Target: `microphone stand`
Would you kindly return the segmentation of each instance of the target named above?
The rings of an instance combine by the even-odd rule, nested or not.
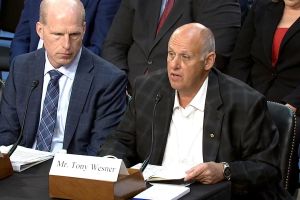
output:
[[[27,99],[26,106],[21,128],[20,133],[17,140],[6,155],[0,152],[0,180],[12,175],[13,174],[13,170],[12,165],[10,159],[11,154],[13,153],[21,141],[21,140],[23,136],[24,127],[26,119],[27,112],[28,108],[29,100],[33,91],[37,86],[39,83],[38,79],[32,82],[32,83],[29,95]]]
[[[140,166],[140,171],[143,172],[149,163],[150,159],[152,155],[154,143],[154,119],[156,115],[156,107],[161,98],[160,93],[159,93],[156,95],[155,102],[153,110],[151,131],[151,144],[150,151],[147,157],[142,164],[141,168]]]

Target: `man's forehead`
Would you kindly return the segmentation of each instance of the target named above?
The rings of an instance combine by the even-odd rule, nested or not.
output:
[[[174,41],[174,42],[170,40],[169,44],[168,45],[168,50],[176,51],[181,53],[192,53],[197,49],[195,48],[200,47],[197,44],[193,43],[190,41],[178,40],[180,41]]]

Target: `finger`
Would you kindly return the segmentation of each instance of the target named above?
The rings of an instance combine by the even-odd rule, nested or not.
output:
[[[205,168],[204,168],[202,164],[200,164],[196,166],[187,171],[186,170],[186,174],[185,181],[188,181],[193,180],[199,178],[197,179],[201,179],[201,175],[204,171]]]

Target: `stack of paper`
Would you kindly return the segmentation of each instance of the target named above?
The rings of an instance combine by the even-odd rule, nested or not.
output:
[[[188,185],[192,183],[190,182],[186,182],[184,181],[185,173],[186,170],[178,167],[176,168],[148,164],[143,173],[143,174],[145,181],[152,183],[161,183],[172,184],[183,185],[187,186]],[[139,169],[141,165],[140,163],[132,167],[133,168]]]
[[[175,200],[180,198],[190,192],[190,188],[184,186],[176,185],[160,184],[156,184],[151,187],[145,190],[139,194],[134,197],[133,200],[147,199],[156,200]]]
[[[50,152],[39,151],[34,149],[22,147],[23,146],[18,146],[14,152],[11,156],[10,159],[12,163],[13,169],[15,171],[20,172],[33,166],[50,159],[54,156],[54,154]],[[0,148],[0,152],[5,153],[7,153],[11,147],[12,146],[1,146]]]

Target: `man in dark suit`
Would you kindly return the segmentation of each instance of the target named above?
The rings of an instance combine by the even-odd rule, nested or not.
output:
[[[86,12],[86,32],[83,41],[83,45],[95,53],[95,54],[100,55],[104,38],[105,38],[115,14],[119,7],[121,0],[81,0],[85,8]],[[33,51],[37,49],[40,39],[36,32],[36,24],[39,18],[39,7],[42,0],[26,0],[24,3],[24,8],[17,27],[15,33],[11,46],[11,51],[10,62],[15,56]]]
[[[228,180],[232,181],[232,199],[285,199],[289,194],[280,187],[280,172],[277,158],[278,152],[278,132],[267,111],[266,101],[263,96],[243,83],[221,73],[213,67],[216,58],[213,33],[201,24],[193,23],[178,28],[171,36],[168,47],[167,71],[157,72],[149,76],[138,78],[134,88],[133,97],[123,118],[116,130],[109,136],[100,150],[99,156],[112,155],[124,160],[128,167],[144,161],[147,157],[152,145],[153,149],[150,159],[151,164],[160,165],[185,169],[185,181],[195,180],[207,185]]]
[[[238,33],[241,21],[241,17],[239,3],[237,0],[217,0],[213,1],[207,0],[176,0],[165,22],[157,34],[157,29],[160,17],[163,13],[166,1],[156,0],[123,0],[113,22],[110,30],[104,42],[102,54],[103,58],[111,62],[123,70],[127,72],[130,84],[129,91],[134,84],[134,81],[137,76],[149,73],[162,68],[166,65],[167,49],[167,44],[170,36],[176,28],[184,24],[195,21],[203,24],[212,30],[216,38],[216,51],[218,55],[217,62],[219,68],[225,67],[228,59],[234,46],[237,33]]]
[[[41,16],[36,28],[39,36],[44,40],[44,48],[30,53],[18,56],[12,63],[9,76],[3,94],[1,104],[0,127],[0,145],[10,145],[16,141],[22,125],[25,118],[24,134],[20,145],[39,149],[39,143],[40,139],[51,140],[47,145],[49,151],[55,152],[65,148],[68,153],[95,155],[105,138],[118,123],[126,108],[126,74],[111,64],[82,47],[82,41],[85,29],[84,8],[80,0],[43,0],[41,4]],[[54,88],[52,72],[61,75]],[[54,105],[58,97],[57,106],[49,109],[49,105]],[[27,115],[25,116],[27,102],[29,98]],[[57,114],[51,115],[57,109]],[[45,136],[45,129],[48,129]],[[51,129],[50,124],[54,124]]]

